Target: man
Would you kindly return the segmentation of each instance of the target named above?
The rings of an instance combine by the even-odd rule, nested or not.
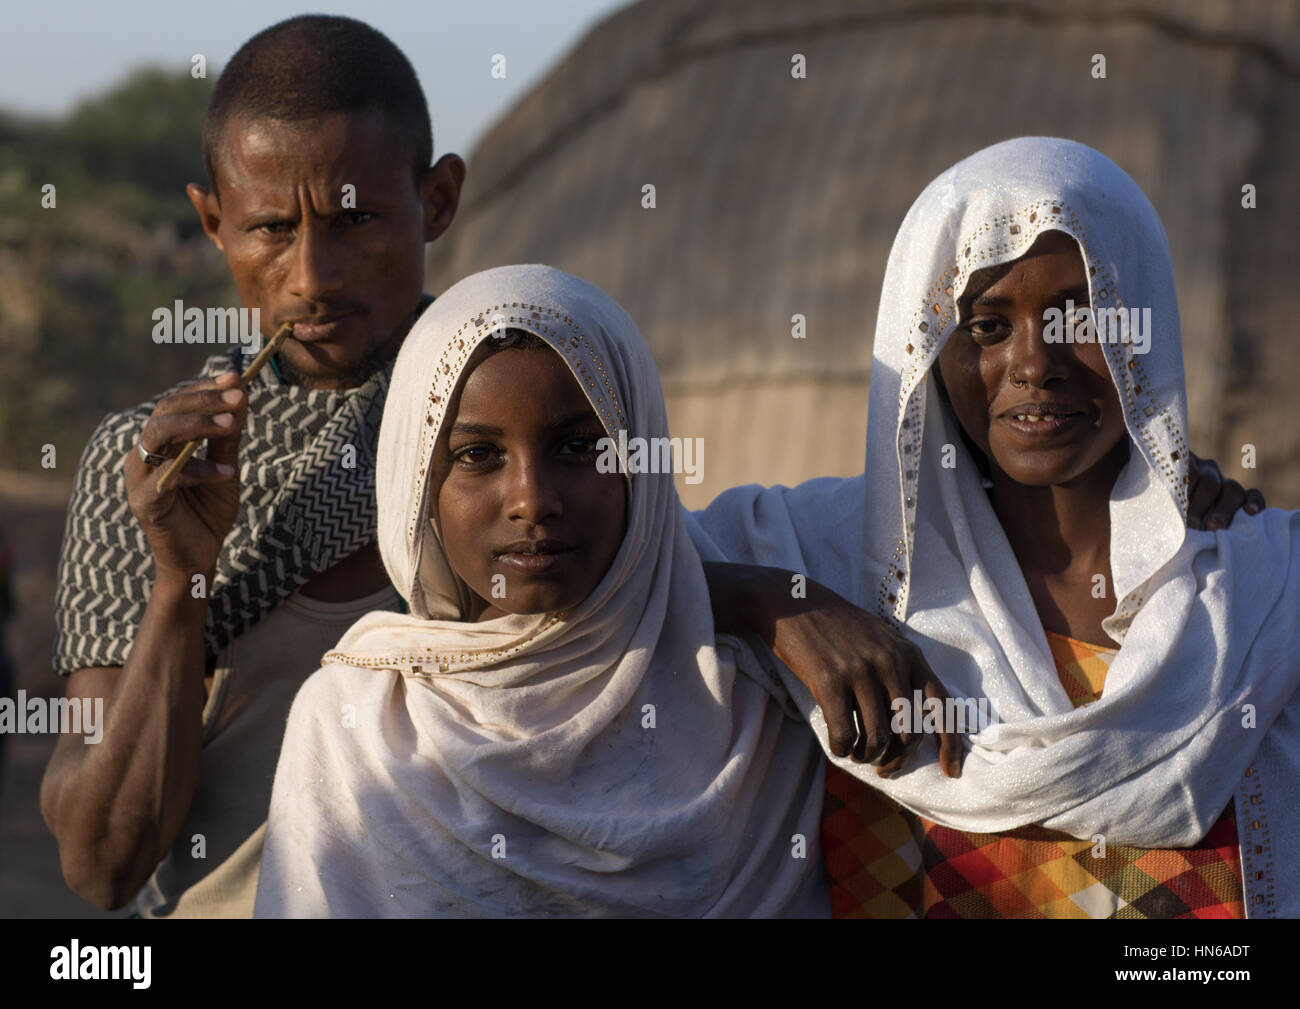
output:
[[[234,55],[215,88],[203,131],[210,188],[187,187],[205,232],[226,258],[245,308],[260,310],[264,337],[292,320],[295,334],[246,391],[238,391],[230,357],[209,358],[199,380],[101,422],[82,458],[69,511],[59,575],[55,668],[68,676],[68,698],[104,698],[104,739],[92,747],[73,735],[61,737],[42,784],[42,813],[58,841],[64,877],[78,894],[104,908],[119,908],[133,898],[141,916],[250,916],[270,791],[288,704],[321,655],[364,611],[399,605],[374,548],[373,449],[393,358],[408,328],[429,300],[422,295],[424,246],[448,229],[456,210],[466,166],[452,153],[433,164],[428,110],[414,70],[391,40],[360,22],[340,17],[306,16],[283,21],[252,38]],[[191,439],[206,439],[206,457],[187,464],[172,490],[156,492],[161,467]]]

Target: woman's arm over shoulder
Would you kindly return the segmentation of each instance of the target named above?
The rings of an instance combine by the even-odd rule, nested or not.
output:
[[[945,704],[948,695],[917,647],[890,626],[819,583],[781,569],[705,561],[704,566],[717,632],[759,638],[807,689],[826,720],[828,753],[838,757],[851,756],[856,762],[877,764],[882,777],[895,774],[922,739],[892,718],[896,699],[910,700],[916,692]],[[959,776],[962,751],[960,738],[954,733],[939,733],[940,764],[949,778]]]
[[[840,580],[822,569],[832,558],[841,557],[859,542],[865,496],[865,479],[861,476],[852,478],[824,477],[809,480],[795,487],[747,485],[727,490],[702,510],[693,512],[682,509],[687,531],[703,560],[789,568],[829,584]]]

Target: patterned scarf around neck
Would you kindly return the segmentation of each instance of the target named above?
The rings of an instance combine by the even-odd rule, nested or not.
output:
[[[205,623],[205,651],[210,664],[221,650],[311,578],[375,540],[374,452],[393,365],[392,358],[359,387],[343,390],[312,390],[282,382],[265,367],[248,387],[249,409],[239,449],[240,506],[238,515],[219,555]],[[128,506],[122,462],[158,401],[180,385],[139,406],[106,416],[92,436],[81,459],[69,505],[58,575],[53,666],[61,675],[84,667],[124,665],[151,592],[154,560],[143,531]],[[218,353],[207,360],[199,377],[214,377],[231,368],[231,357]],[[413,319],[434,299],[425,295]]]

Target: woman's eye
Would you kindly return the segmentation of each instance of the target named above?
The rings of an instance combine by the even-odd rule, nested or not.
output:
[[[965,327],[976,340],[990,340],[1002,335],[1005,325],[1002,320],[995,318],[975,318],[966,323]]]

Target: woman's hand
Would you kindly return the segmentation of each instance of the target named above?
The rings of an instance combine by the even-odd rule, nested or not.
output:
[[[757,634],[808,688],[825,716],[832,755],[877,765],[881,777],[894,775],[924,738],[911,730],[912,718],[902,719],[901,731],[893,732],[893,701],[903,699],[909,711],[919,690],[923,701],[933,698],[942,706],[949,697],[917,647],[887,624],[816,582],[807,579],[802,599],[792,593],[793,572],[758,566],[705,563],[717,629],[726,633]],[[940,766],[948,777],[958,777],[963,749],[957,732],[938,732]]]
[[[1245,508],[1247,514],[1255,514],[1267,506],[1261,491],[1253,489],[1248,491],[1237,481],[1224,478],[1214,460],[1202,459],[1191,453],[1189,461],[1188,527],[1194,529],[1216,530],[1227,528],[1238,510]]]

